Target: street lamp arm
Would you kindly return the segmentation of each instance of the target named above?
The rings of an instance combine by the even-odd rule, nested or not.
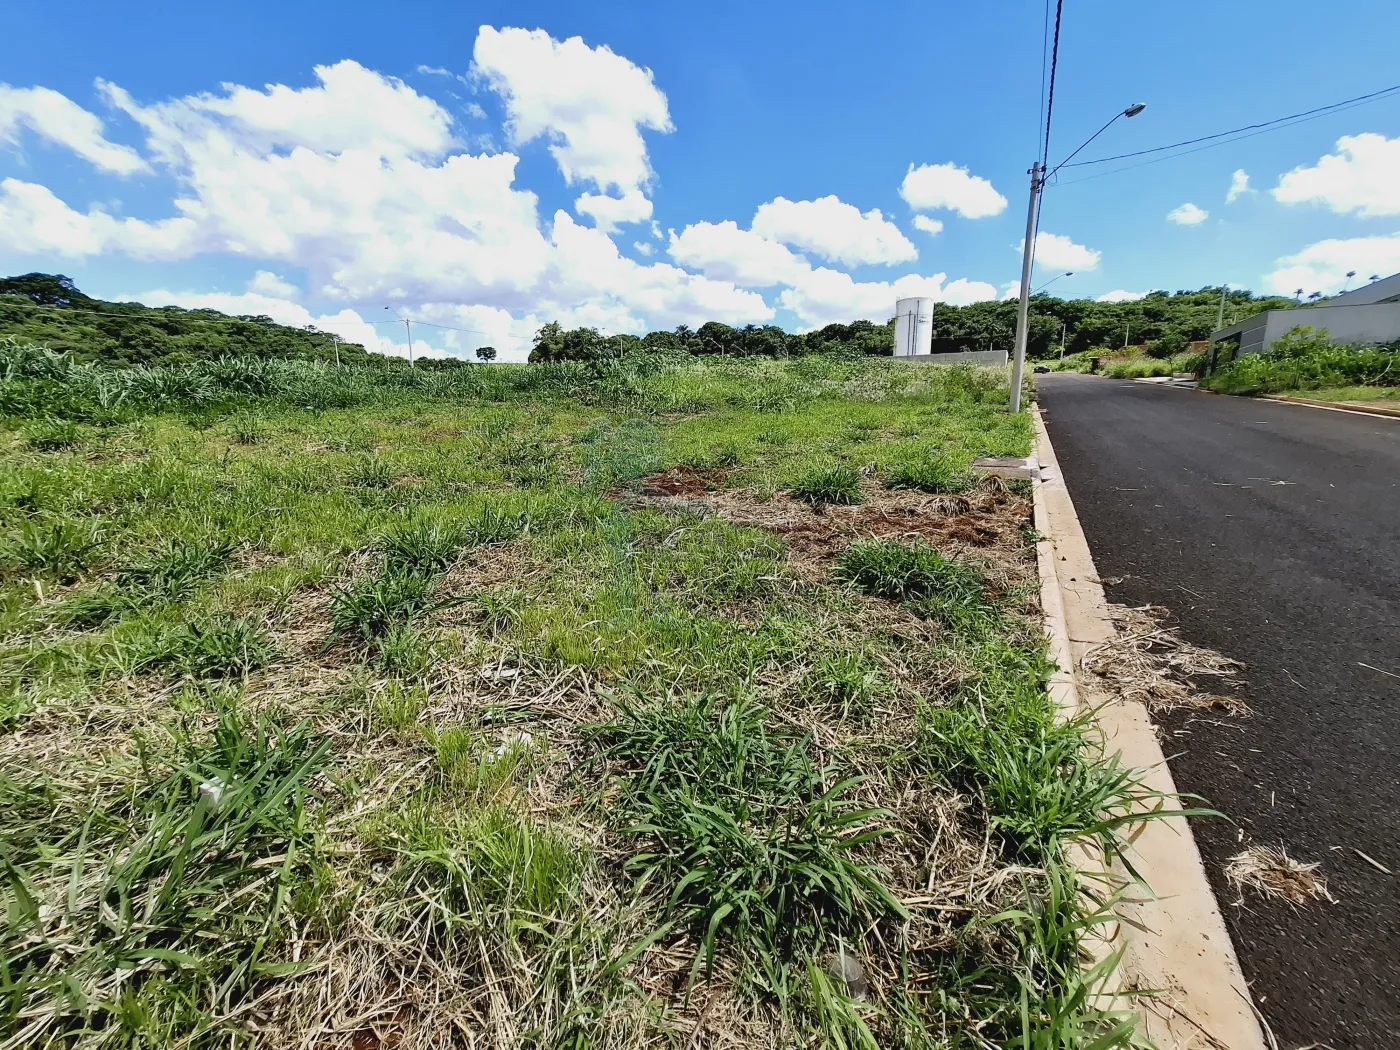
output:
[[[1141,103],[1137,103],[1116,114],[1088,139],[1055,167],[1042,176],[1042,183],[1050,178],[1114,123],[1118,118],[1136,116],[1145,106]]]

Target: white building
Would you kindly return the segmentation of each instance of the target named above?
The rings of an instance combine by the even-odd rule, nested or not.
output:
[[[1234,353],[1225,357],[1263,352],[1288,333],[1302,326],[1325,331],[1333,342],[1360,345],[1384,344],[1400,340],[1400,273],[1314,305],[1290,309],[1265,311],[1215,332],[1210,336],[1212,360],[1224,349],[1224,344],[1234,344]]]

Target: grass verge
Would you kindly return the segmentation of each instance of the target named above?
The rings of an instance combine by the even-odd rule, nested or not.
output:
[[[995,482],[973,483],[961,471],[977,455],[1025,455],[1028,420],[1006,416],[1004,378],[984,371],[817,359],[475,369],[440,375],[236,362],[117,376],[25,351],[0,385],[5,469],[0,488],[0,862],[8,918],[0,945],[0,1047],[655,1046],[1105,1047],[1130,1045],[1132,1025],[1092,994],[1102,972],[1081,972],[1080,938],[1109,914],[1087,903],[1063,847],[1085,837],[1111,845],[1142,802],[1135,777],[1102,753],[1087,722],[1058,723],[1046,691],[1027,498]]]

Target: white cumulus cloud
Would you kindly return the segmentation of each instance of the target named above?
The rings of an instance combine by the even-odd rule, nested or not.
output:
[[[257,270],[252,278],[247,283],[248,292],[255,294],[283,300],[291,300],[298,297],[299,291],[296,286],[285,280],[279,275],[267,270]]]
[[[1390,139],[1374,132],[1344,137],[1336,143],[1337,153],[1325,155],[1312,167],[1298,167],[1282,176],[1278,185],[1272,192],[1275,199],[1285,204],[1319,203],[1338,213],[1345,214],[1354,212],[1362,217],[1380,217],[1400,214],[1400,137]]]
[[[139,259],[175,260],[216,253],[254,259],[260,269],[305,271],[308,295],[378,311],[385,302],[409,305],[456,302],[521,313],[582,318],[620,330],[709,319],[765,321],[774,315],[760,295],[665,264],[622,263],[606,234],[565,220],[542,224],[535,194],[516,185],[516,154],[472,154],[452,137],[453,118],[437,103],[400,82],[348,61],[316,68],[317,85],[305,88],[224,86],[221,91],[143,104],[115,85],[103,85],[108,98],[143,128],[151,162],[177,186],[166,217],[147,221],[115,216],[97,207],[79,211],[39,183],[10,179],[0,182],[0,249],[17,254],[82,258],[118,252]],[[584,210],[603,226],[649,213],[650,201],[626,189],[616,198],[585,194]],[[591,86],[582,82],[577,92],[586,99]]]
[[[1179,225],[1192,226],[1197,225],[1205,221],[1209,217],[1209,212],[1190,202],[1186,202],[1171,211],[1167,215],[1168,220]]]
[[[980,218],[998,215],[1007,207],[1007,199],[995,189],[990,181],[982,177],[971,175],[968,169],[951,163],[911,166],[900,187],[900,194],[909,205],[916,210],[950,209],[967,218]]]
[[[604,46],[590,48],[579,36],[558,42],[543,30],[481,26],[474,46],[472,70],[504,99],[508,116],[507,130],[511,144],[518,147],[544,137],[567,182],[588,181],[605,193],[612,186],[623,192],[648,184],[652,174],[642,129],[666,132],[673,130],[666,97],[656,85],[652,73]]]
[[[1121,289],[1117,289],[1098,296],[1095,301],[1106,303],[1113,303],[1137,301],[1147,298],[1148,292],[1134,292]]]
[[[702,222],[686,226],[679,235],[671,231],[668,252],[675,261],[717,279],[731,281],[740,286],[758,288],[794,283],[803,279],[811,268],[808,262],[783,244],[749,230],[740,229],[733,220],[717,223]]]
[[[752,231],[771,240],[786,243],[828,259],[849,265],[888,264],[910,261],[917,258],[917,249],[892,222],[885,219],[878,208],[862,213],[854,206],[830,195],[814,200],[793,201],[781,196],[759,206],[751,224]]]
[[[1238,169],[1232,174],[1231,181],[1225,200],[1226,205],[1232,203],[1245,194],[1257,192],[1250,187],[1248,175],[1244,169]]]
[[[945,285],[946,274],[936,274],[928,277],[912,274],[887,282],[859,282],[846,273],[822,267],[813,270],[794,286],[783,290],[779,296],[779,304],[794,313],[811,329],[835,322],[862,319],[883,323],[893,316],[896,299],[913,296],[928,296],[942,302],[959,305],[996,298],[996,288],[991,285],[962,278]]]
[[[943,222],[924,215],[915,215],[913,219],[913,224],[915,228],[931,235],[936,235],[942,231],[943,227]]]
[[[16,88],[0,83],[0,140],[17,146],[19,128],[24,127],[53,143],[65,147],[102,170],[124,175],[148,170],[148,163],[131,147],[110,142],[105,136],[103,123],[99,118],[57,91],[42,87]]]
[[[1394,234],[1342,239],[1328,239],[1312,244],[1296,254],[1278,259],[1275,269],[1266,276],[1268,288],[1279,294],[1292,295],[1301,287],[1306,295],[1318,290],[1326,294],[1338,292],[1348,280],[1346,274],[1353,270],[1361,277],[1350,279],[1355,287],[1372,274],[1387,276],[1400,270],[1400,230]]]
[[[1077,243],[1067,236],[1043,231],[1036,234],[1034,257],[1037,263],[1054,269],[1078,272],[1097,270],[1102,257],[1102,252]],[[1023,252],[1025,243],[1023,238],[1015,247],[1017,255]]]
[[[632,189],[617,197],[603,194],[583,193],[576,199],[575,208],[580,214],[591,216],[596,228],[608,233],[613,232],[619,224],[644,222],[652,218],[653,204],[640,190]]]

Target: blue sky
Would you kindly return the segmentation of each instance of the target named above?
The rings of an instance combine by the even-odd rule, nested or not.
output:
[[[419,352],[464,353],[487,342],[518,358],[545,319],[628,332],[712,319],[805,327],[862,316],[884,319],[898,294],[933,294],[952,303],[1001,296],[1016,287],[1029,162],[1038,154],[1044,3],[397,4],[26,4],[11,10],[0,108],[0,269],[64,271],[90,294],[269,314],[404,353],[402,329],[365,324],[398,314],[442,325],[414,329]],[[1116,165],[1066,170],[1045,196],[1035,284],[1071,268],[1056,292],[1088,297],[1229,283],[1262,291],[1336,291],[1345,274],[1400,271],[1400,94],[1364,106],[1201,152],[1085,180]],[[1368,1],[1324,12],[1300,3],[1129,5],[1071,0],[1065,5],[1051,160],[1056,161],[1131,101],[1148,103],[1142,116],[1115,124],[1082,157],[1131,152],[1325,105],[1399,82],[1400,5]],[[1249,188],[1226,203],[1235,171],[1247,173]]]

